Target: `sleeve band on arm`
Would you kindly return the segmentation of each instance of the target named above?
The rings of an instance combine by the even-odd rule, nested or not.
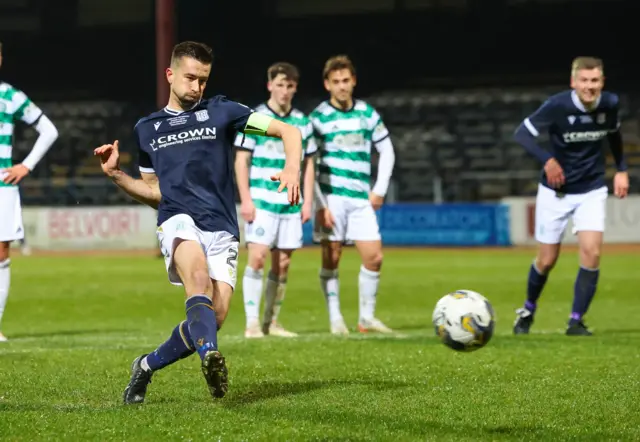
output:
[[[266,133],[270,123],[273,119],[273,118],[267,115],[257,112],[253,112],[249,117],[245,128],[244,133],[250,135],[266,135]]]

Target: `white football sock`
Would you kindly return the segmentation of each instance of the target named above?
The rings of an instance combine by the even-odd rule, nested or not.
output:
[[[251,322],[259,319],[260,304],[263,286],[263,271],[261,270],[257,271],[248,266],[245,269],[243,277],[243,295],[245,310],[247,325]]]
[[[1,326],[2,319],[8,296],[9,292],[10,280],[10,258],[0,262],[0,324]]]
[[[362,266],[361,266],[358,280],[359,284],[359,289],[360,319],[366,320],[370,320],[374,318],[376,304],[376,300],[380,277],[380,272],[371,271]]]
[[[330,322],[332,322],[343,319],[340,309],[339,290],[338,270],[331,270],[322,268],[320,272],[320,279],[321,285],[327,304],[329,312]]]
[[[270,272],[267,279],[267,283],[265,297],[265,317],[264,323],[276,322],[285,296],[287,278],[280,278]],[[270,318],[269,316],[269,312],[271,312]]]

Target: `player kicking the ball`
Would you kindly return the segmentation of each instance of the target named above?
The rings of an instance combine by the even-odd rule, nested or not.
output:
[[[322,239],[322,268],[320,272],[320,280],[329,311],[330,329],[333,334],[349,334],[340,310],[338,270],[343,242],[353,240],[362,260],[358,281],[359,291],[359,315],[358,328],[361,332],[374,331],[387,333],[392,331],[374,316],[383,255],[382,245],[375,211],[382,206],[394,165],[395,155],[388,131],[378,113],[366,102],[352,98],[356,82],[355,68],[347,56],[335,56],[326,62],[323,73],[325,89],[330,93],[330,99],[320,104],[310,115],[318,141],[319,153],[319,176],[316,188],[316,197],[319,207],[316,216],[315,229]],[[371,148],[373,144],[380,154],[377,181],[371,190]]]
[[[8,84],[0,81],[0,324],[1,322],[9,292],[10,280],[10,246],[11,242],[24,239],[24,230],[22,218],[20,197],[18,185],[35,167],[59,136],[57,130],[53,123],[43,113],[24,93]],[[39,135],[30,153],[21,164],[12,165],[12,138],[15,125],[19,120],[33,127],[38,131]],[[8,341],[6,337],[0,332],[0,342]],[[2,46],[0,42],[0,67],[2,64]]]
[[[222,398],[228,390],[228,374],[225,361],[218,348],[217,333],[227,315],[236,280],[239,232],[236,216],[233,171],[231,164],[232,144],[236,132],[277,137],[283,139],[286,160],[282,171],[270,178],[281,182],[278,191],[287,188],[289,204],[298,204],[302,137],[299,130],[276,119],[254,112],[247,107],[219,95],[203,101],[202,96],[209,77],[213,58],[209,47],[201,43],[186,41],[175,46],[166,76],[170,86],[170,99],[165,108],[138,121],[134,130],[139,150],[139,167],[142,179],[133,179],[119,169],[118,141],[95,149],[95,154],[101,156],[102,170],[119,187],[138,201],[158,209],[158,225],[157,234],[171,284],[184,285],[186,297],[186,320],[176,326],[168,340],[151,353],[139,356],[133,361],[130,381],[124,392],[124,403],[143,403],[153,373],[196,352],[201,357],[203,374],[213,397]]]
[[[518,310],[514,328],[514,334],[527,334],[533,324],[539,298],[549,275],[559,256],[561,242],[568,219],[572,217],[579,244],[580,268],[575,282],[573,308],[565,334],[587,336],[592,334],[585,325],[584,318],[594,297],[599,277],[599,264],[605,225],[607,190],[605,183],[605,161],[602,141],[608,140],[618,170],[614,178],[614,194],[621,199],[628,194],[629,181],[623,154],[622,139],[619,129],[619,100],[617,95],[602,91],[604,83],[603,63],[599,58],[579,57],[572,62],[571,89],[551,97],[517,129],[515,139],[544,164],[544,168],[536,200],[535,233],[539,246],[538,254],[529,271],[526,303]],[[549,132],[551,151],[542,150],[534,140],[542,132]]]
[[[267,71],[267,87],[271,95],[267,102],[256,107],[256,111],[299,128],[302,134],[304,155],[304,200],[302,207],[290,205],[285,195],[277,192],[278,185],[268,178],[285,164],[285,153],[282,141],[265,136],[238,134],[235,144],[238,148],[235,163],[236,178],[241,201],[241,215],[245,221],[245,234],[249,252],[248,264],[243,274],[243,291],[246,319],[245,338],[261,338],[266,334],[283,337],[294,337],[298,335],[285,329],[276,321],[284,298],[290,261],[294,250],[302,247],[302,224],[308,221],[311,217],[315,176],[313,157],[317,150],[313,136],[313,128],[308,118],[300,111],[292,107],[292,100],[296,92],[299,79],[298,69],[291,64],[282,62],[273,64]],[[271,253],[271,269],[267,278],[264,317],[261,325],[259,319],[260,300],[263,288],[263,270],[269,250]]]

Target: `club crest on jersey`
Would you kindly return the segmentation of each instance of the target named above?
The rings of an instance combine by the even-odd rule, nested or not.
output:
[[[362,129],[366,129],[367,127],[367,121],[365,117],[361,117],[360,120],[360,125]]]
[[[599,113],[596,118],[596,122],[599,124],[604,124],[606,121],[606,114],[602,113]]]
[[[209,115],[207,110],[206,109],[204,110],[196,111],[195,113],[196,119],[197,121],[202,122],[206,121],[209,119]]]

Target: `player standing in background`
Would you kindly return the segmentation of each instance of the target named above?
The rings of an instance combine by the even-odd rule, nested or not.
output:
[[[363,101],[354,99],[352,95],[356,82],[355,68],[348,56],[335,56],[326,61],[323,73],[324,85],[331,98],[320,104],[310,115],[318,141],[319,153],[319,179],[315,187],[318,206],[315,227],[322,236],[322,268],[320,272],[321,287],[325,295],[329,312],[331,332],[335,334],[349,334],[340,309],[339,294],[338,268],[344,240],[353,240],[362,260],[358,281],[359,291],[359,315],[358,328],[361,332],[374,331],[389,333],[390,329],[374,316],[383,256],[381,239],[375,211],[382,206],[387,191],[395,160],[394,150],[387,129],[375,109]],[[371,149],[373,143],[380,154],[377,181],[371,190]]]
[[[285,294],[287,280],[291,257],[295,250],[302,247],[303,234],[302,225],[311,218],[315,177],[313,157],[317,150],[313,136],[313,128],[308,118],[300,110],[293,108],[292,103],[299,81],[299,70],[289,63],[279,62],[270,66],[267,72],[267,88],[271,94],[268,101],[256,107],[256,111],[299,128],[303,138],[304,176],[304,201],[302,207],[290,205],[285,195],[277,192],[278,184],[271,181],[269,177],[284,166],[285,160],[284,146],[280,140],[263,136],[238,134],[235,144],[238,149],[235,162],[236,179],[241,200],[241,215],[245,221],[245,234],[249,254],[248,263],[243,276],[243,293],[246,317],[245,338],[261,338],[266,334],[283,337],[294,337],[298,334],[285,330],[277,320]],[[264,316],[261,327],[259,313],[263,282],[263,270],[269,251],[271,251],[271,268],[267,278]]]
[[[578,234],[580,266],[575,283],[573,306],[566,334],[586,336],[591,335],[583,320],[594,297],[599,277],[599,265],[605,225],[607,190],[605,182],[605,161],[603,141],[608,140],[618,171],[614,177],[614,195],[623,199],[628,193],[629,181],[624,158],[619,118],[619,97],[615,94],[602,91],[604,84],[603,63],[599,58],[579,57],[573,61],[571,75],[571,89],[552,96],[534,113],[524,120],[516,132],[515,139],[544,165],[536,200],[535,233],[539,246],[538,254],[529,271],[526,301],[523,308],[518,309],[514,329],[514,334],[528,334],[534,319],[538,301],[548,277],[558,258],[562,239],[569,217],[573,217],[574,233]],[[543,150],[534,139],[544,131],[550,135],[551,152]]]
[[[141,179],[133,179],[118,168],[118,141],[95,149],[95,154],[101,156],[102,168],[115,184],[136,200],[158,209],[158,238],[171,284],[184,286],[186,297],[186,320],[176,326],[168,340],[151,353],[138,356],[132,364],[130,381],[124,392],[124,403],[143,403],[153,373],[196,352],[201,358],[203,374],[213,397],[220,398],[226,394],[228,387],[228,373],[225,360],[218,349],[217,332],[226,318],[235,285],[239,239],[232,164],[233,140],[237,132],[283,138],[286,159],[283,170],[275,173],[270,179],[280,182],[279,191],[287,187],[289,204],[297,204],[299,200],[299,179],[302,150],[300,130],[278,120],[256,112],[243,105],[219,96],[203,100],[203,93],[209,78],[213,58],[211,48],[201,43],[186,41],[175,46],[166,76],[170,86],[170,99],[165,108],[139,120],[134,130],[138,144]]]
[[[20,181],[30,173],[56,140],[58,136],[57,129],[49,119],[43,113],[24,93],[8,84],[0,81],[0,326],[8,297],[10,282],[10,246],[11,242],[22,239],[24,234],[19,190],[17,186]],[[21,164],[12,165],[12,141],[14,126],[18,121],[22,121],[32,126],[38,131],[39,135],[31,152]],[[6,337],[0,332],[0,342],[7,341]],[[2,64],[2,46],[0,42],[0,67]]]

